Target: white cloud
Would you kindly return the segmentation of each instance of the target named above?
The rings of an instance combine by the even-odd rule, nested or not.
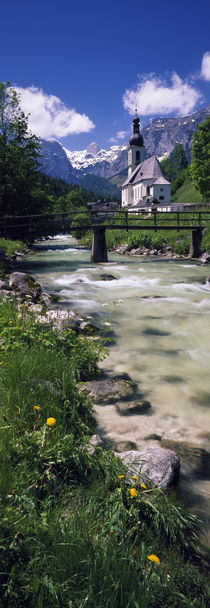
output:
[[[124,130],[117,132],[116,137],[118,140],[124,139],[128,134],[128,132],[126,131],[122,131]]]
[[[129,133],[129,131],[127,131],[121,130],[123,131],[118,131],[114,137],[110,137],[108,140],[109,143],[113,143],[114,144],[118,142],[120,140],[126,139],[124,138],[127,137]]]
[[[172,73],[169,85],[164,79],[153,74],[151,74],[141,79],[137,86],[136,90],[126,90],[123,97],[124,108],[131,114],[133,114],[136,106],[141,115],[166,115],[172,113],[179,115],[188,114],[193,110],[198,101],[202,99],[201,92],[189,83],[184,81],[175,73]]]
[[[208,50],[203,56],[202,61],[201,72],[201,76],[204,80],[209,81],[210,81],[210,53]]]
[[[25,114],[29,116],[28,122],[30,130],[38,136],[45,138],[46,137],[56,137],[61,138],[68,135],[89,132],[94,128],[94,124],[87,115],[77,113],[74,109],[66,107],[59,97],[52,95],[47,95],[43,90],[33,86],[32,86],[25,89],[20,87],[14,87],[20,96],[20,104]]]

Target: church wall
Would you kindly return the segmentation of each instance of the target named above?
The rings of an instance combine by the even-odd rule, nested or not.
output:
[[[164,204],[166,203],[170,203],[171,197],[171,188],[170,184],[154,184],[152,190],[153,188],[153,196],[158,199],[158,200]]]

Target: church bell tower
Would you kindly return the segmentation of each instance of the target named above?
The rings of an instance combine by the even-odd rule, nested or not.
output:
[[[144,145],[143,138],[140,132],[140,122],[139,118],[137,114],[137,108],[135,114],[133,121],[133,133],[129,141],[128,156],[128,175],[129,177],[136,167],[144,161],[145,157],[145,149]]]

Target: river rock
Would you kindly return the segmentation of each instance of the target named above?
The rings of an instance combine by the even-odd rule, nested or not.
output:
[[[141,400],[137,401],[133,400],[135,401],[130,401],[120,402],[116,404],[116,407],[120,415],[144,414],[150,410],[151,408],[151,404],[150,402],[146,400]]]
[[[0,281],[0,290],[4,290],[9,291],[9,287],[7,283],[5,281],[1,280]]]
[[[203,263],[210,263],[210,253],[206,252],[198,259]]]
[[[118,278],[111,274],[107,274],[103,273],[99,275],[99,279],[97,280],[108,281],[115,280]]]
[[[131,441],[123,441],[116,443],[115,448],[115,452],[119,453],[122,452],[126,452],[132,450],[137,450],[137,446],[135,442]]]
[[[105,405],[114,403],[121,400],[125,400],[131,398],[135,394],[136,388],[136,384],[131,380],[127,380],[118,376],[113,378],[105,378],[98,380],[88,382],[80,386],[80,391],[87,393],[93,402],[101,405]]]
[[[48,325],[52,325],[54,329],[56,329],[62,333],[64,331],[68,329],[73,329],[78,333],[80,332],[85,333],[89,333],[93,334],[99,333],[99,329],[93,324],[88,320],[83,317],[81,317],[73,311],[61,310],[48,310],[45,314],[37,316],[38,322],[42,324]]]
[[[91,438],[88,445],[87,450],[90,455],[94,455],[95,451],[97,447],[102,447],[103,445],[103,443],[101,437],[97,434],[93,434]]]
[[[151,482],[152,485],[164,490],[168,488],[176,485],[179,476],[180,462],[179,456],[173,451],[169,449],[156,448],[146,452],[142,452],[133,450],[119,453],[115,453],[115,455],[121,458],[128,469],[128,472],[130,476],[136,475],[141,483],[145,483],[146,485]]]
[[[40,284],[36,282],[32,276],[28,274],[20,272],[15,272],[10,275],[9,281],[9,285],[11,289],[19,294],[19,295],[24,296],[27,294],[31,295],[34,302],[40,299],[41,293],[41,288]]]

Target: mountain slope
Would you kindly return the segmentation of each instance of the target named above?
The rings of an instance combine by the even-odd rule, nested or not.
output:
[[[121,185],[121,175],[125,170],[127,173],[127,145],[119,146],[112,146],[107,150],[99,149],[97,142],[92,142],[85,150],[77,151],[71,151],[64,147],[57,140],[41,140],[42,150],[43,156],[41,162],[41,170],[48,175],[54,177],[63,179],[69,183],[80,184],[82,179],[89,174],[108,179],[113,178],[113,183],[117,186]],[[146,157],[156,154],[158,157],[162,157],[166,154],[170,154],[174,148],[177,142],[182,143],[189,160],[193,134],[197,124],[201,124],[205,119],[206,115],[210,113],[210,106],[203,108],[190,115],[182,117],[162,118],[153,119],[142,131],[146,152]],[[93,189],[94,183],[93,177],[92,182],[91,190]],[[98,194],[98,183],[95,187]],[[103,191],[99,193],[103,196]]]

